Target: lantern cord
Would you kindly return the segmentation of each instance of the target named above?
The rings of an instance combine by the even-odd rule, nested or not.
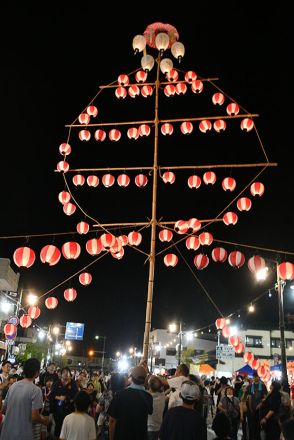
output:
[[[197,282],[200,286],[202,290],[203,290],[207,297],[219,314],[219,315],[223,316],[223,314],[215,302],[210,295],[207,290],[199,279],[196,275],[194,271],[188,262],[180,251],[176,245],[175,246],[178,252],[184,261],[190,271]]]
[[[214,238],[214,241],[221,243],[227,244],[239,247],[243,247],[248,248],[259,250],[267,252],[270,252],[279,254],[294,255],[294,252],[282,250],[273,249],[269,248],[260,247],[253,245],[245,244],[241,243],[237,243],[228,241],[221,240]]]

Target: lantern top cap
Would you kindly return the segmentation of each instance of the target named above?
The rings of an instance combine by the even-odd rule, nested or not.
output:
[[[156,48],[155,41],[156,35],[160,33],[167,33],[169,36],[170,40],[169,47],[175,42],[179,39],[179,34],[176,28],[170,24],[166,23],[156,22],[147,26],[147,27],[144,32],[144,36],[146,40],[146,42],[149,47]]]

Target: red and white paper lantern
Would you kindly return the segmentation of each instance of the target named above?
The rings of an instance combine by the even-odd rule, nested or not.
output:
[[[240,342],[240,338],[238,336],[234,335],[233,335],[229,337],[229,344],[233,346],[233,347],[237,347],[238,346]]]
[[[278,273],[278,277],[282,279],[283,280],[293,280],[294,278],[294,264],[290,262],[282,262],[282,263],[278,265],[277,271]]]
[[[185,81],[189,83],[193,83],[192,82],[197,80],[197,74],[193,71],[188,71],[185,75]]]
[[[236,103],[231,103],[227,106],[226,110],[228,115],[233,116],[238,115],[239,111],[239,105]]]
[[[80,124],[86,125],[89,124],[90,120],[90,117],[88,113],[81,113],[78,118]]]
[[[77,291],[73,288],[69,288],[64,291],[64,296],[65,300],[69,302],[72,302],[76,299],[77,295]]]
[[[260,182],[253,182],[250,187],[250,191],[253,196],[262,196],[264,192],[264,184]]]
[[[87,183],[89,187],[97,187],[99,184],[99,180],[98,176],[92,175],[91,175],[87,177]]]
[[[72,259],[74,260],[78,258],[81,252],[81,248],[79,244],[79,243],[71,241],[72,242],[67,242],[62,245],[62,253],[64,257],[64,258],[69,260]]]
[[[67,143],[62,143],[61,145],[60,143],[59,150],[60,154],[64,155],[65,156],[69,155],[71,152],[71,146]]]
[[[202,226],[201,227],[201,222],[196,218],[192,218],[188,220],[188,227],[189,232],[191,232],[195,233],[200,230]]]
[[[223,105],[223,104],[225,100],[225,98],[223,94],[221,93],[214,93],[212,97],[212,101],[214,105]]]
[[[100,254],[103,249],[104,249],[100,239],[94,238],[89,240],[86,243],[86,250],[90,255],[95,256]]]
[[[79,132],[79,138],[81,141],[85,141],[88,142],[90,140],[91,136],[91,135],[90,131],[86,130],[82,130],[80,131]]]
[[[133,231],[128,234],[128,241],[129,245],[135,246],[139,246],[142,240],[142,234],[136,231]]]
[[[69,192],[65,191],[61,191],[58,196],[59,201],[64,205],[64,204],[69,202],[71,198],[71,196]]]
[[[231,266],[236,268],[240,268],[244,265],[245,261],[245,257],[244,254],[239,251],[234,251],[230,253],[228,257],[228,261]]]
[[[128,236],[126,235],[120,235],[118,238],[119,241],[121,242],[122,246],[126,246],[128,243]]]
[[[220,262],[222,263],[226,261],[227,257],[227,252],[224,248],[220,247],[217,247],[212,250],[211,255],[214,262]]]
[[[114,142],[115,142],[119,141],[121,137],[121,133],[120,131],[116,129],[112,129],[111,131],[110,129],[109,135],[109,139]]]
[[[48,297],[45,301],[45,306],[49,309],[55,309],[57,307],[58,303],[58,299],[55,297]]]
[[[82,285],[87,286],[92,282],[92,276],[91,274],[87,272],[84,272],[79,275],[79,281]]]
[[[226,130],[226,123],[225,121],[220,119],[221,120],[216,120],[213,125],[214,130],[219,133],[220,133]]]
[[[165,96],[170,97],[174,96],[176,92],[176,88],[173,84],[169,84],[164,87],[164,92]]]
[[[141,88],[141,94],[144,98],[148,98],[148,97],[152,96],[153,92],[153,88],[149,85],[146,85]]]
[[[170,242],[172,240],[173,236],[172,230],[164,229],[159,232],[159,238],[161,242]]]
[[[103,233],[100,238],[102,246],[106,249],[108,249],[112,248],[115,244],[116,237],[113,234],[109,233]]]
[[[121,247],[120,251],[113,253],[115,252],[110,252],[111,256],[116,259],[119,260],[123,258],[125,252],[123,247],[122,249]]]
[[[85,177],[80,174],[76,174],[78,175],[74,175],[72,179],[74,185],[77,186],[83,186],[85,182]]]
[[[232,212],[228,212],[223,215],[223,220],[224,224],[228,226],[231,225],[235,225],[238,221],[238,215],[236,213]]]
[[[140,89],[137,85],[133,85],[128,88],[128,93],[131,98],[134,98],[140,95]]]
[[[191,82],[191,89],[193,93],[198,94],[202,92],[204,87],[203,84],[203,82],[199,80],[198,80]]]
[[[230,331],[231,331],[229,326],[227,325],[225,325],[222,329],[222,333],[223,337],[228,338],[230,335]]]
[[[244,352],[245,348],[244,344],[240,342],[235,348],[234,346],[234,351],[238,354],[240,354]]]
[[[270,371],[268,367],[265,365],[260,365],[260,366],[257,371],[259,377],[263,378],[263,377],[267,375],[268,371]]]
[[[86,110],[88,115],[94,117],[96,117],[98,114],[98,110],[96,106],[92,105],[88,106]]]
[[[40,308],[37,306],[31,306],[30,308],[29,306],[28,312],[28,316],[32,319],[38,319],[41,313]]]
[[[102,184],[105,185],[103,186],[107,188],[112,187],[115,182],[115,177],[109,173],[108,173],[104,175],[103,174],[102,180]]]
[[[63,206],[63,211],[66,215],[71,216],[76,210],[76,206],[72,203],[68,202],[70,203],[65,203]]]
[[[19,321],[21,326],[21,327],[26,328],[27,328],[32,324],[32,320],[30,316],[26,314],[25,314],[21,316]]]
[[[184,95],[186,93],[187,89],[187,87],[185,83],[177,83],[175,88],[176,90],[176,94],[179,95]]]
[[[127,174],[123,173],[124,174],[120,174],[117,178],[117,182],[120,187],[126,187],[128,186],[130,182],[130,178]]]
[[[170,71],[166,73],[166,79],[169,81],[174,82],[178,80],[178,73],[175,69],[171,69]]]
[[[8,323],[6,324],[5,324],[3,329],[5,336],[11,336],[16,333],[17,329],[17,328],[14,324]]]
[[[164,182],[165,183],[173,184],[174,183],[176,178],[174,173],[172,172],[166,171],[168,172],[166,172],[162,175],[162,179]]]
[[[252,273],[256,273],[260,270],[264,269],[266,265],[264,258],[261,257],[257,255],[255,255],[250,258],[247,263],[249,269]]]
[[[197,251],[200,246],[199,238],[195,236],[191,236],[187,238],[185,243],[188,250],[192,250]]]
[[[241,121],[240,126],[243,131],[248,132],[252,130],[254,126],[254,124],[253,120],[249,118],[246,118]]]
[[[15,264],[19,267],[24,267],[28,268],[32,266],[34,264],[35,260],[35,253],[31,248],[27,247],[21,247],[16,249],[13,255],[13,259]]]
[[[135,127],[131,127],[133,128],[129,128],[127,132],[127,135],[129,139],[136,140],[138,139],[139,135],[138,129]]]
[[[210,171],[205,173],[204,172],[203,179],[204,183],[207,185],[212,184],[210,185],[214,185],[216,181],[216,174],[214,172]]]
[[[199,128],[202,133],[206,133],[206,132],[211,130],[212,126],[211,122],[208,120],[201,120],[199,124]]]
[[[201,185],[201,179],[200,177],[196,175],[193,175],[188,178],[188,184],[189,188],[194,189],[198,189]]]
[[[203,254],[197,254],[194,259],[194,263],[195,267],[199,270],[203,270],[204,269],[208,266],[209,262],[209,258],[207,255]]]
[[[99,142],[103,142],[106,138],[106,133],[105,131],[101,129],[97,129],[94,134],[94,136],[95,140]]]
[[[258,359],[254,359],[250,361],[249,364],[253,370],[258,370],[258,369],[260,366],[260,361]]]
[[[173,133],[173,129],[174,131],[172,124],[168,123],[166,123],[161,126],[161,132],[164,136],[168,135],[172,135]]]
[[[59,249],[55,246],[53,245],[46,245],[41,249],[40,254],[40,259],[42,263],[48,263],[50,267],[56,265],[59,261],[61,257],[61,253]]]
[[[136,186],[137,186],[141,188],[146,186],[148,182],[148,179],[146,175],[142,174],[138,174],[135,178],[135,182]]]
[[[146,124],[142,124],[141,126],[140,124],[138,131],[139,131],[139,135],[142,137],[147,136],[149,136],[151,132],[151,130],[150,126]]]
[[[237,200],[237,207],[239,210],[240,211],[249,211],[251,209],[252,203],[250,199],[246,197],[243,197]]]
[[[126,74],[122,74],[118,76],[118,84],[121,86],[127,86],[129,83],[129,78]]]
[[[178,257],[174,254],[170,253],[171,254],[166,254],[164,257],[164,264],[168,267],[175,267],[177,265],[178,261]]]
[[[66,173],[69,169],[69,164],[65,160],[63,161],[58,162],[57,167],[57,171]]]
[[[234,178],[230,177],[227,177],[223,179],[222,183],[222,187],[224,191],[229,191],[233,192],[236,187],[236,180]]]
[[[141,71],[136,72],[135,78],[137,83],[142,83],[146,82],[147,78],[147,72],[144,72],[143,70],[139,70]]]
[[[174,230],[179,234],[183,234],[187,233],[188,229],[189,229],[189,225],[188,221],[183,220],[179,220],[175,223],[174,228]]]
[[[187,121],[186,121],[182,123],[180,127],[181,131],[184,135],[188,135],[192,133],[193,129],[193,124],[191,122]]]
[[[207,246],[211,245],[213,241],[213,237],[211,233],[207,232],[202,232],[199,236],[199,240],[201,245],[203,246]]]
[[[126,88],[122,87],[119,87],[115,89],[115,94],[118,99],[125,99],[127,95],[127,91]]]
[[[245,352],[243,356],[243,359],[245,363],[250,363],[254,358],[254,356],[252,352]]]
[[[221,330],[225,327],[226,323],[226,322],[225,318],[219,318],[217,319],[216,319],[215,323],[217,330]]]
[[[90,226],[89,225],[87,222],[82,221],[78,223],[76,227],[77,232],[82,235],[87,234],[89,231]]]

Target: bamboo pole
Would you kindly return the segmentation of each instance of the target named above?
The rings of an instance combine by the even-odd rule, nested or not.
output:
[[[127,87],[135,86],[142,87],[146,85],[155,86],[156,86],[156,83],[151,82],[147,82],[145,83],[138,83],[128,84]],[[121,87],[126,87],[124,86],[120,86],[117,82],[116,84],[102,85],[99,86],[100,89],[116,88]],[[183,81],[169,81],[161,82],[159,83],[159,87],[162,85],[167,85],[171,84],[174,85],[174,84],[186,82],[182,80]],[[219,80],[219,78],[217,77],[210,77],[208,78],[197,78],[199,79],[203,82],[208,81],[212,81]]]

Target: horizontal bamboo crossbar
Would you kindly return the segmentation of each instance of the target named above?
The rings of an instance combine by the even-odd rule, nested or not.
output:
[[[117,223],[99,224],[94,224],[91,226],[96,227],[108,227],[112,226],[116,227],[123,226],[143,226],[150,225],[151,221],[147,222],[137,222],[121,223]],[[200,223],[204,223],[213,222],[224,221],[221,219],[213,218],[215,219],[205,219],[199,220]],[[161,225],[167,225],[174,224],[179,220],[175,220],[173,221],[161,221],[156,224]]]
[[[147,83],[137,83],[129,84],[125,86],[118,84],[102,85],[98,87],[101,89],[113,88],[124,87],[130,87],[135,85],[141,87],[146,85],[155,86],[155,82],[151,82]],[[182,80],[182,81],[176,80],[178,81],[169,81],[161,82],[158,84],[163,85],[173,85],[179,83],[184,83],[187,85],[191,85],[191,83],[187,83],[187,82]],[[210,78],[198,78],[199,80],[203,82],[206,81],[216,81],[220,79],[217,77],[212,77]]]

